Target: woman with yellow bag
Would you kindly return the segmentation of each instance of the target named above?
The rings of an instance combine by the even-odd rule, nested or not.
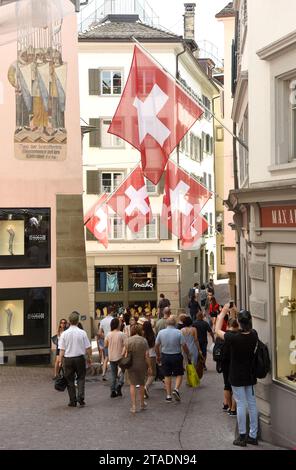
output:
[[[197,367],[199,354],[202,354],[199,343],[197,335],[197,330],[192,325],[192,320],[188,315],[183,322],[184,326],[181,331],[184,338],[189,351],[189,360],[185,357],[186,364],[187,380],[188,385],[195,387],[199,386],[199,378],[197,374],[196,367]]]

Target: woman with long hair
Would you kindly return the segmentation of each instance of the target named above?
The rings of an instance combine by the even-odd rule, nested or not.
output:
[[[181,330],[182,335],[184,336],[185,342],[188,348],[190,361],[195,367],[196,368],[197,367],[198,359],[198,354],[202,354],[198,339],[197,332],[196,328],[192,326],[192,320],[188,315],[184,320],[183,325],[184,323],[184,326]]]
[[[142,328],[143,332],[143,337],[147,340],[149,348],[149,354],[152,372],[152,373],[153,374],[148,376],[145,386],[145,389],[144,398],[149,398],[148,388],[149,389],[155,379],[156,375],[156,362],[155,339],[155,335],[150,321],[145,321],[143,324]]]
[[[149,355],[149,346],[147,340],[142,335],[142,327],[139,325],[135,325],[131,327],[131,336],[128,340],[127,347],[127,353],[131,353],[132,359],[132,365],[127,372],[130,385],[131,407],[130,411],[136,414],[136,386],[139,385],[140,399],[140,409],[144,410],[147,405],[144,400],[144,393],[145,379],[148,371],[148,375],[152,375],[151,363]]]
[[[56,337],[57,338],[55,343],[56,347],[56,355],[54,367],[54,375],[53,380],[55,380],[59,374],[60,369],[59,364],[59,358],[60,352],[58,344],[59,339],[62,333],[67,329],[68,323],[66,319],[61,319],[58,326],[57,330]]]

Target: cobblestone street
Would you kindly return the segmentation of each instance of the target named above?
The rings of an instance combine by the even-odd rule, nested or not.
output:
[[[232,445],[237,420],[222,412],[222,401],[223,393],[222,378],[214,370],[214,365],[209,363],[209,369],[206,373],[199,388],[194,390],[183,384],[181,403],[166,404],[164,400],[164,394],[160,381],[152,386],[149,401],[149,409],[134,416],[130,415],[129,388],[124,386],[122,398],[110,399],[109,382],[102,382],[101,377],[88,378],[86,386],[86,408],[67,408],[68,398],[67,393],[55,392],[51,378],[52,372],[50,368],[20,368],[0,367],[0,414],[1,430],[0,449],[12,450],[19,449],[60,449],[111,450],[115,449],[126,450],[134,449],[157,450],[188,450],[219,449],[240,450]],[[258,450],[275,448],[265,443],[260,443]],[[258,449],[248,445],[247,450]]]

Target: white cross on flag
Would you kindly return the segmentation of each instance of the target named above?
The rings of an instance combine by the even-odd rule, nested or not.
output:
[[[139,47],[135,46],[133,59],[129,76],[117,110],[110,126],[108,132],[114,134],[128,142],[141,152],[142,167],[145,177],[156,185],[160,180],[170,155],[188,131],[201,116],[203,111],[185,91]]]
[[[117,189],[110,198],[107,203],[109,207],[124,220],[126,225],[128,225],[131,231],[136,233],[140,231],[145,225],[150,223],[152,219],[152,214],[149,199],[143,174],[140,166],[137,166],[128,177]]]
[[[169,160],[167,167],[165,182],[165,191],[163,199],[162,218],[163,223],[167,224],[169,231],[176,235],[180,239],[187,239],[189,231],[193,223],[200,215],[200,211],[210,198],[211,194],[208,190],[177,165]]]
[[[104,204],[108,196],[106,194],[102,194],[99,199],[93,207],[87,213],[84,218],[84,223],[87,229],[96,237],[99,242],[103,244],[105,248],[108,248],[108,234],[109,230],[108,213],[108,208],[106,204]]]
[[[188,230],[181,240],[181,248],[184,249],[192,249],[203,234],[207,231],[208,227],[208,223],[206,219],[204,217],[198,216],[198,218],[193,222]]]

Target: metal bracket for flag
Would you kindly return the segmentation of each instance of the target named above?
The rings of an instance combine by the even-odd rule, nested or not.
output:
[[[190,96],[201,108],[212,116],[233,138],[242,146],[249,152],[249,148],[245,142],[239,137],[230,130],[210,109],[206,107],[202,101],[198,99],[192,92],[185,87],[183,83],[164,67],[134,36],[131,36],[131,40],[137,44],[143,51],[167,73],[186,93],[190,95]]]

